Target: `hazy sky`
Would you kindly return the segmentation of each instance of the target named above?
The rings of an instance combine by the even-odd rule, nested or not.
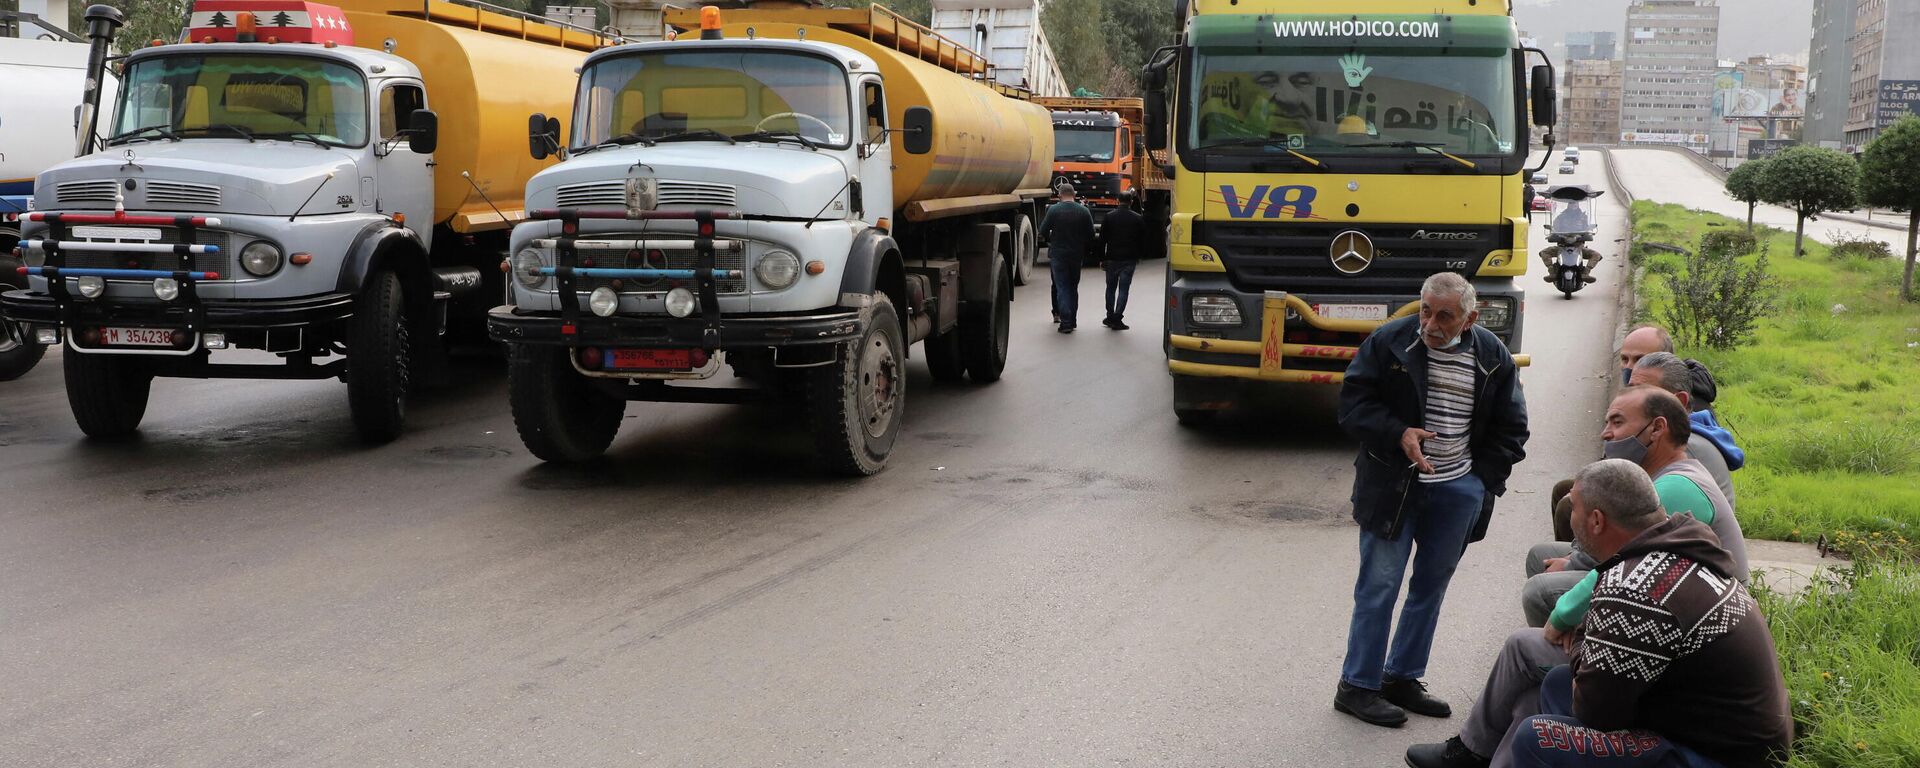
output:
[[[1798,57],[1802,64],[1809,46],[1813,0],[1722,0],[1718,57],[1725,59],[1739,59],[1758,54]],[[1515,18],[1521,30],[1532,36],[1559,62],[1564,51],[1565,33],[1573,31],[1611,31],[1621,37],[1628,0],[1515,0]]]

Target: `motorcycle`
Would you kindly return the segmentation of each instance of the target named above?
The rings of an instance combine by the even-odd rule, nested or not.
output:
[[[1573,294],[1595,279],[1591,275],[1592,265],[1600,260],[1596,253],[1589,262],[1590,249],[1586,246],[1595,238],[1596,230],[1593,200],[1604,194],[1585,185],[1566,185],[1550,188],[1545,195],[1552,211],[1547,238],[1551,245],[1544,256],[1549,272],[1545,279],[1570,300]]]

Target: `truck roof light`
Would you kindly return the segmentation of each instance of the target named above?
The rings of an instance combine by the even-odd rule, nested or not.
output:
[[[158,47],[166,44],[163,39],[156,38],[149,41],[149,47]]]
[[[722,23],[718,6],[707,5],[702,7],[700,14],[701,24],[701,40],[715,40],[722,39],[722,34],[720,30]]]
[[[256,42],[256,22],[254,14],[248,11],[241,11],[236,13],[236,42]]]

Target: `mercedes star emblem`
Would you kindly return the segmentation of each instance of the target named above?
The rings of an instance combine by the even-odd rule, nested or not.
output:
[[[1330,259],[1333,267],[1342,274],[1357,275],[1365,271],[1373,262],[1375,255],[1374,245],[1367,235],[1357,230],[1349,230],[1334,236],[1329,251]]]

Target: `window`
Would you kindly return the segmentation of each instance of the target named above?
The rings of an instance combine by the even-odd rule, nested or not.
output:
[[[886,115],[883,90],[878,82],[868,82],[863,85],[863,101],[866,118],[867,143],[878,145],[886,142]]]
[[[384,140],[394,138],[400,131],[410,128],[409,121],[414,111],[425,108],[424,93],[419,86],[404,84],[386,86],[382,91],[380,102],[380,138]]]

